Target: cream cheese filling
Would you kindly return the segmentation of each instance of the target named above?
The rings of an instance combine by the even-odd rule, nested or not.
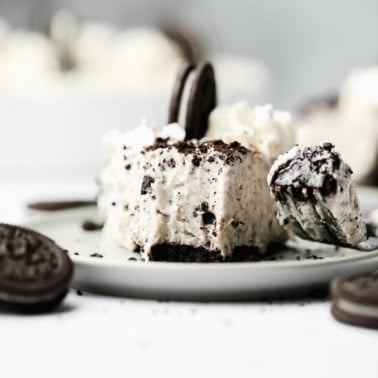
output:
[[[184,86],[179,107],[178,120],[178,124],[185,129],[186,127],[186,119],[188,104],[190,93],[195,76],[195,70],[192,70],[188,76],[184,85]]]
[[[337,307],[341,310],[349,313],[354,315],[363,316],[374,318],[378,318],[378,306],[357,304],[347,300],[343,299],[339,299],[337,302]]]

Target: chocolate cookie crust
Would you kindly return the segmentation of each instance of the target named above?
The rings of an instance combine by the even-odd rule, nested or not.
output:
[[[256,248],[249,246],[244,246],[236,247],[232,255],[224,259],[220,252],[221,251],[212,251],[202,247],[195,247],[187,245],[182,245],[174,243],[166,243],[155,245],[151,250],[151,261],[180,262],[199,262],[203,263],[226,262],[256,261],[260,260],[262,256]]]
[[[168,119],[168,123],[173,123],[178,121],[179,111],[182,96],[186,81],[189,75],[195,66],[191,63],[185,61],[181,67],[177,75],[170,102],[169,107]]]

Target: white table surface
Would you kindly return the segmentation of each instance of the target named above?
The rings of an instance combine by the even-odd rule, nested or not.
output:
[[[81,297],[72,289],[63,305],[55,313],[29,316],[17,315],[0,311],[0,359],[1,377],[145,377],[286,377],[378,377],[378,332],[340,324],[331,317],[329,300],[304,299],[289,301],[238,303],[183,303],[108,297],[84,293]],[[43,178],[31,175],[21,178],[16,176],[0,177],[0,221],[18,223],[28,216],[24,208],[25,201],[38,199],[94,196],[96,189],[92,181],[84,178]]]

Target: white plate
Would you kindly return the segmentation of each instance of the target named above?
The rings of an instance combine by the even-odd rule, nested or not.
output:
[[[302,241],[291,245],[302,248],[300,252],[288,249],[278,252],[276,261],[229,263],[176,263],[129,261],[129,257],[140,257],[136,254],[103,242],[100,231],[91,232],[83,231],[81,225],[83,220],[96,218],[96,211],[93,207],[80,209],[64,211],[50,215],[37,216],[34,220],[27,222],[26,226],[33,228],[49,236],[62,246],[68,249],[75,263],[75,272],[72,287],[84,290],[112,295],[131,296],[149,298],[188,300],[236,300],[252,298],[267,298],[308,294],[313,290],[327,285],[332,278],[339,275],[378,269],[378,251],[363,252]],[[378,201],[377,192],[373,190],[368,197],[364,196],[365,201]],[[89,256],[94,253],[102,254],[103,258]],[[305,258],[306,256],[318,256],[322,259]]]

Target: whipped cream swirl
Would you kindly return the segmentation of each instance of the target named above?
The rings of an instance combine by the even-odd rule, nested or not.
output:
[[[245,102],[239,102],[230,106],[219,106],[210,114],[209,123],[209,128],[205,136],[206,139],[221,139],[227,143],[238,141],[246,147],[257,151],[263,154],[269,159],[274,159],[281,153],[285,152],[295,144],[296,133],[290,113],[274,109],[272,105],[257,106],[252,108]]]

